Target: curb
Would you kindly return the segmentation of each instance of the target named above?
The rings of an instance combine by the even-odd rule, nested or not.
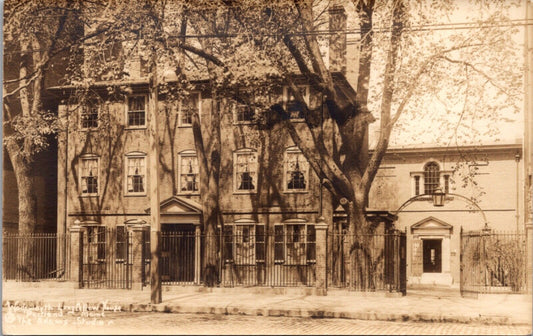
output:
[[[525,322],[518,322],[510,321],[509,316],[501,316],[481,315],[477,316],[451,315],[424,313],[391,313],[371,311],[341,311],[325,310],[313,308],[309,309],[301,308],[288,309],[272,308],[259,308],[228,306],[224,307],[218,306],[197,306],[189,305],[137,303],[131,304],[121,304],[117,302],[106,302],[107,307],[120,307],[114,311],[131,312],[148,312],[194,314],[234,315],[253,316],[286,317],[313,318],[334,318],[399,322],[422,322],[445,323],[479,323],[489,325],[530,325]],[[53,308],[69,306],[74,306],[69,301],[49,303],[41,301],[7,300],[2,300],[2,307],[10,307],[8,306],[31,308],[41,307],[47,305]],[[80,304],[92,307],[101,307],[103,302],[85,302]]]

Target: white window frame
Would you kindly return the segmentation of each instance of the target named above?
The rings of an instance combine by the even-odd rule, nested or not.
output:
[[[79,189],[80,187],[79,193],[81,197],[94,197],[99,195],[100,165],[100,159],[98,155],[92,154],[85,154],[80,157],[79,166]],[[84,178],[89,177],[84,175],[84,161],[96,161],[96,189],[97,189],[96,193],[83,192],[83,187],[84,183]]]
[[[196,154],[196,151],[192,150],[185,150],[178,153],[178,194],[200,194],[200,184],[199,173],[198,158]],[[182,170],[183,166],[182,163],[185,158],[196,158],[196,167],[195,178],[197,190],[182,190],[183,187],[182,182],[182,175],[189,173]]]
[[[288,86],[284,86],[283,89],[283,106],[285,111],[290,114],[288,110],[288,104],[292,95],[290,91]],[[295,85],[300,89],[305,89],[304,100],[304,101],[309,109],[310,107],[310,86],[308,85]],[[291,121],[304,121],[304,118],[290,118]]]
[[[147,95],[131,95],[126,97],[125,112],[125,121],[126,129],[145,129],[147,126],[148,103],[148,99]],[[130,99],[134,98],[138,98],[139,97],[143,97],[144,99],[144,121],[143,125],[130,125],[129,122],[129,111],[130,113],[129,107]]]
[[[98,129],[100,121],[101,108],[102,107],[96,104],[88,104],[88,105],[81,107],[80,113],[79,116],[79,126],[81,130],[85,131]],[[96,126],[92,127],[84,127],[84,119],[87,115],[92,114],[94,114],[89,112],[96,110]]]
[[[286,149],[284,153],[283,168],[283,189],[285,193],[307,193],[309,190],[309,164],[307,160],[299,148],[295,146]],[[303,160],[304,167],[299,167],[304,176],[305,188],[291,189],[288,188],[289,178],[288,180],[289,157],[296,154],[300,155]]]
[[[243,148],[234,152],[233,159],[233,185],[234,193],[239,194],[249,194],[257,192],[258,178],[258,158],[257,151],[252,148]],[[240,183],[241,183],[240,178],[238,175],[239,167],[239,156],[249,156],[254,154],[255,158],[255,162],[246,162],[250,173],[252,173],[252,179],[253,189],[239,189]]]
[[[178,119],[178,127],[192,127],[192,121],[191,119],[191,123],[183,123],[182,119],[183,115],[183,100],[178,101],[178,115],[177,113]],[[197,107],[198,113],[199,118],[200,118],[202,109],[202,96],[200,91],[191,91],[188,96],[197,95],[198,99]]]
[[[126,196],[145,196],[147,193],[147,171],[146,167],[147,161],[147,155],[142,152],[131,152],[126,154],[124,163],[125,167],[124,172],[125,172],[124,177],[124,190]],[[140,192],[134,192],[128,190],[129,180],[129,161],[132,159],[144,159],[144,164],[142,168],[142,172],[139,172],[139,175],[143,177],[143,187],[144,191]]]

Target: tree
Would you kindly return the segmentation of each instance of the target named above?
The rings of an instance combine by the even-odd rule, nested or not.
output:
[[[265,105],[265,115],[277,114],[294,142],[302,151],[313,169],[333,196],[335,204],[340,204],[347,215],[352,249],[359,251],[361,257],[369,258],[367,237],[372,233],[372,227],[365,219],[365,208],[368,203],[369,192],[394,130],[406,131],[408,126],[401,119],[425,118],[429,108],[446,111],[430,118],[437,127],[447,130],[442,135],[449,144],[457,144],[473,135],[496,136],[495,124],[502,119],[500,111],[517,112],[522,75],[512,37],[514,29],[509,27],[506,14],[511,4],[504,2],[477,2],[470,5],[480,16],[470,19],[465,28],[443,32],[432,28],[443,17],[455,15],[456,5],[453,1],[427,2],[356,0],[345,4],[355,21],[359,47],[358,71],[355,92],[342,89],[336,79],[344,64],[330,63],[329,67],[321,52],[328,41],[321,33],[328,7],[327,2],[309,1],[276,1],[265,4],[260,1],[223,1],[204,3],[190,2],[199,11],[216,7],[216,18],[225,18],[225,30],[214,31],[201,37],[203,45],[210,41],[210,49],[204,51],[217,58],[218,71],[217,82],[229,89],[237,85],[257,87],[285,84],[300,105],[305,122],[303,128],[290,122],[286,108],[283,104]],[[323,99],[323,103],[308,104],[298,89],[298,81],[302,76]],[[367,152],[369,127],[374,121],[378,122],[379,136],[371,156]],[[200,16],[198,26],[219,27],[211,16]],[[322,32],[334,35],[342,45],[345,31],[337,26],[335,30]],[[338,6],[330,6],[330,15],[339,10]],[[330,45],[330,53],[336,54],[335,46]]]
[[[36,154],[47,148],[50,138],[58,129],[57,119],[45,104],[44,89],[45,81],[50,82],[58,81],[63,74],[59,65],[52,69],[53,65],[66,64],[61,53],[67,51],[76,39],[77,23],[74,18],[80,5],[73,1],[61,1],[52,6],[46,1],[7,1],[4,8],[5,52],[4,56],[5,68],[3,84],[4,132],[4,147],[14,168],[18,189],[19,219],[19,233],[31,233],[35,231],[36,219],[36,202],[32,174],[32,166]]]

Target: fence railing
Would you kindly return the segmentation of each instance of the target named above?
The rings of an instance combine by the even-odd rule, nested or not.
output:
[[[286,229],[281,227],[273,232],[266,232],[261,228],[255,228],[255,232],[249,231],[244,228],[232,228],[234,232],[226,231],[222,236],[222,249],[221,282],[222,286],[277,286],[281,287],[300,286],[314,286],[316,279],[315,273],[316,255],[316,236],[313,226],[301,226],[296,228]]]
[[[521,293],[527,291],[526,256],[526,235],[522,234],[501,232],[483,231],[477,231],[473,232],[461,232],[461,293]]]
[[[331,251],[331,287],[345,288],[356,291],[394,291],[405,292],[406,283],[405,278],[405,255],[406,243],[405,232],[394,231],[390,233],[359,235],[351,235],[343,233],[331,233],[332,246]]]
[[[118,288],[129,289],[132,285],[132,263],[131,252],[132,244],[131,233],[127,231],[124,226],[119,226],[115,228],[108,228],[101,226],[90,226],[82,233],[81,238],[82,245],[81,252],[82,267],[81,282],[82,287],[91,288]]]
[[[2,238],[3,240],[3,253],[2,257],[3,279],[6,280],[27,281],[50,280],[64,280],[69,278],[69,252],[70,240],[68,235],[49,233],[19,234],[4,233]]]

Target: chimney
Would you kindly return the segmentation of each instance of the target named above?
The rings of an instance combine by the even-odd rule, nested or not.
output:
[[[330,32],[329,45],[329,68],[331,72],[339,72],[346,73],[346,47],[347,43],[346,30],[346,20],[347,18],[345,10],[343,6],[339,4],[334,4],[329,9],[329,28]]]

